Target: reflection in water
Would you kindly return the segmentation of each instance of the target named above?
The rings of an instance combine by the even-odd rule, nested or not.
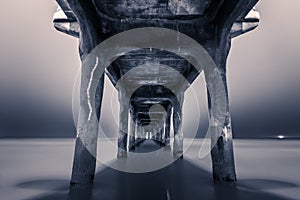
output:
[[[27,188],[47,188],[51,191],[46,195],[29,199],[38,200],[66,200],[90,200],[94,199],[113,200],[133,200],[137,199],[150,200],[184,200],[203,199],[222,200],[226,199],[235,200],[245,200],[249,199],[264,200],[270,199],[275,200],[288,200],[288,199],[263,192],[259,189],[269,188],[286,188],[297,187],[297,185],[289,183],[272,180],[242,180],[238,181],[237,185],[214,184],[210,172],[205,171],[185,159],[180,159],[171,165],[161,170],[149,173],[135,174],[120,172],[110,168],[106,168],[98,172],[95,178],[94,186],[88,187],[83,187],[71,186],[69,190],[67,187],[68,181],[56,180],[32,181],[19,184],[18,187]]]
[[[74,186],[70,186],[68,197],[68,200],[91,200],[92,198],[93,186],[79,187]]]
[[[69,186],[69,180],[33,180],[17,184],[17,188],[32,189],[46,192],[42,195],[29,198],[31,200],[93,200],[97,199],[106,200],[185,200],[201,199],[222,200],[226,199],[233,200],[290,200],[287,198],[264,192],[276,189],[300,187],[298,185],[291,183],[276,180],[256,179],[238,180],[237,185],[223,184],[214,184],[211,174],[211,172],[205,170],[186,159],[180,159],[165,168],[153,172],[136,174],[122,172],[103,166],[97,173],[94,181],[94,185],[87,187]],[[148,145],[141,145],[135,150],[138,152],[152,151],[156,149],[148,143]],[[240,143],[240,145],[250,145],[252,149],[253,147],[249,141],[246,143]],[[114,161],[117,165],[124,160],[120,159]],[[294,143],[288,143],[289,147]],[[298,148],[298,145],[292,148]],[[262,146],[265,148],[265,144]]]

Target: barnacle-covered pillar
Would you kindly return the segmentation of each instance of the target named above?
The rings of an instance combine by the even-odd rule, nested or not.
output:
[[[229,103],[226,72],[226,65],[227,57],[229,53],[231,45],[231,39],[252,30],[257,27],[259,20],[259,14],[253,7],[257,2],[257,0],[251,0],[249,1],[237,1],[227,8],[223,10],[224,14],[227,13],[227,18],[223,19],[219,19],[218,24],[219,29],[217,33],[218,40],[215,49],[211,54],[218,68],[213,74],[206,78],[208,92],[209,116],[209,131],[211,135],[211,152],[214,182],[225,182],[236,183],[236,178],[233,147],[232,137],[231,118],[229,108]],[[226,93],[220,96],[221,87]],[[222,81],[217,80],[220,75],[222,77]],[[227,102],[226,105],[222,105],[222,102]],[[231,5],[228,1],[226,5]]]

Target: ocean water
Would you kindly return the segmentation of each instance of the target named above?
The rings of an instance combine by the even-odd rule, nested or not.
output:
[[[121,172],[110,168],[98,162],[93,188],[69,189],[69,182],[71,173],[74,145],[75,141],[71,139],[1,139],[0,144],[0,199],[7,200],[27,200],[66,199],[72,200],[87,199],[161,199],[229,199],[234,200],[243,199],[252,199],[261,200],[265,199],[278,200],[300,199],[300,140],[234,140],[236,170],[238,179],[236,186],[224,185],[214,185],[211,173],[211,159],[209,155],[201,159],[198,156],[199,150],[204,141],[200,139],[193,140],[184,155],[184,159],[178,160],[165,168],[151,172],[138,174]],[[185,144],[191,142],[187,140]]]

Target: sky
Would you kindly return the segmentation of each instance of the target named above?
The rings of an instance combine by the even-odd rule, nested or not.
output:
[[[0,138],[11,137],[75,137],[75,131],[72,107],[73,88],[77,73],[80,68],[77,39],[71,37],[58,32],[53,28],[52,17],[56,7],[55,1],[28,0],[24,1],[11,0],[3,3],[0,10]],[[269,137],[279,135],[300,136],[300,95],[298,91],[300,87],[300,53],[300,24],[299,1],[291,0],[282,1],[278,0],[263,0],[256,6],[261,15],[261,22],[257,29],[233,40],[227,66],[228,74],[228,85],[234,137],[238,138]],[[203,136],[207,126],[206,93],[203,82],[200,76],[187,92],[184,107],[184,132],[191,137],[192,127],[196,127],[200,124],[198,136]],[[114,116],[117,120],[118,103],[114,95],[111,99],[113,88],[106,82],[104,105],[110,105],[103,108],[101,123],[104,131],[118,133],[113,122]],[[196,114],[194,107],[198,104],[199,108]],[[200,120],[197,113],[200,112]]]

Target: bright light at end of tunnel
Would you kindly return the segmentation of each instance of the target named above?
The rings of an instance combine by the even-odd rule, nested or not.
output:
[[[277,138],[280,139],[284,139],[286,137],[283,135],[278,135]]]

